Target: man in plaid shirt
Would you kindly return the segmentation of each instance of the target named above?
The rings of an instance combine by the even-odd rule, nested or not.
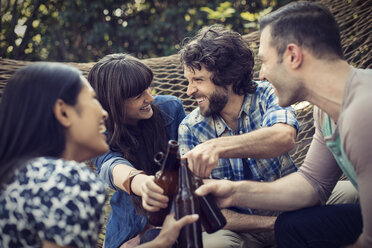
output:
[[[239,34],[219,26],[212,26],[200,30],[196,37],[183,47],[180,52],[182,63],[184,67],[184,74],[189,83],[187,94],[195,98],[199,106],[184,119],[179,128],[180,153],[188,158],[190,168],[198,175],[204,178],[208,177],[238,181],[245,180],[272,181],[297,170],[287,151],[294,147],[298,125],[294,109],[279,107],[277,98],[274,93],[274,89],[269,82],[252,82],[254,61],[254,55]],[[274,244],[273,229],[276,217],[277,213],[250,209],[235,208],[223,211],[228,222],[225,230],[221,230],[213,234],[203,233],[203,239],[204,247],[230,247],[235,244],[237,248],[242,244],[252,247]],[[259,233],[247,232],[248,231],[260,231]],[[235,139],[239,136],[239,142]]]
[[[268,81],[253,82],[254,55],[242,38],[240,34],[219,26],[212,26],[201,29],[193,39],[183,46],[180,52],[181,62],[184,68],[184,75],[188,82],[187,94],[197,101],[198,107],[183,120],[179,128],[179,142],[181,155],[188,158],[190,169],[196,174],[203,178],[226,179],[234,181],[250,180],[259,181],[273,181],[297,170],[288,153],[295,145],[296,134],[299,128],[296,118],[295,110],[291,107],[285,108],[280,107],[272,85]],[[228,222],[224,229],[212,234],[203,233],[203,241],[204,247],[275,247],[275,241],[273,229],[276,217],[280,212],[235,207],[222,210]],[[347,187],[352,188],[350,182]]]

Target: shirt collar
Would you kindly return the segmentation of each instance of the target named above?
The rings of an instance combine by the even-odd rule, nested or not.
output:
[[[230,129],[227,125],[223,119],[220,115],[216,115],[213,119],[214,123],[214,127],[216,131],[217,136],[219,137],[224,133],[226,129]],[[246,93],[245,96],[242,107],[239,113],[239,117],[238,118],[239,120],[245,117],[245,115],[249,115],[249,110],[252,99],[253,94],[250,94]]]

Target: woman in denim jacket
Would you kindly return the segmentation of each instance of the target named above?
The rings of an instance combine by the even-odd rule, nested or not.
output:
[[[160,169],[153,159],[156,153],[160,151],[165,152],[168,140],[172,139],[176,140],[178,127],[180,123],[186,115],[180,99],[173,96],[152,96],[150,86],[153,79],[153,74],[150,68],[137,59],[127,54],[112,54],[106,56],[93,66],[88,77],[90,83],[97,93],[98,99],[109,114],[107,121],[107,134],[110,151],[101,157],[94,159],[99,174],[115,192],[110,201],[112,209],[108,219],[106,231],[105,248],[118,247],[133,247],[137,245],[142,234],[150,228],[142,205],[151,211],[157,211],[161,208],[166,206],[167,197],[162,194],[162,189],[154,183],[154,173]]]

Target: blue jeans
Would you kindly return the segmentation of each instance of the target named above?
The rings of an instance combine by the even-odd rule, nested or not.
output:
[[[143,244],[151,241],[155,239],[159,234],[161,230],[162,229],[156,228],[155,229],[151,229],[145,232],[142,236],[140,242],[140,244]],[[175,244],[173,244],[172,248],[177,248],[177,243],[176,245],[177,241]]]
[[[332,205],[312,207],[294,211],[282,213],[277,219],[275,225],[275,237],[278,248],[285,247],[285,248],[296,247],[294,248],[305,247],[323,248],[338,247],[354,243],[362,232],[362,226],[363,228],[360,204],[341,204],[339,205]]]

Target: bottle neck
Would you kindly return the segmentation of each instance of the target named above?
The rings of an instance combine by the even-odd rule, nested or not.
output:
[[[181,160],[181,164],[179,170],[179,187],[183,189],[188,189],[190,192],[191,190],[191,176],[189,172],[190,172],[187,166],[187,164],[186,160]]]
[[[179,157],[177,153],[169,152],[166,157],[164,162],[162,166],[162,170],[171,171],[177,171],[180,163]]]
[[[177,141],[170,140],[168,144],[168,148],[166,156],[162,165],[162,170],[171,171],[177,171],[179,167],[180,161],[178,150],[179,146]]]

